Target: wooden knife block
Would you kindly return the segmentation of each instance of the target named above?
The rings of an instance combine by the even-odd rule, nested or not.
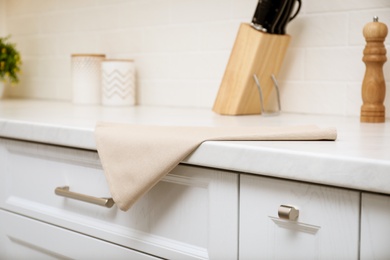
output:
[[[264,101],[266,107],[271,92],[274,87],[271,75],[277,76],[281,66],[291,37],[288,35],[279,35],[263,33],[252,28],[249,24],[243,23],[240,26],[223,78],[213,107],[213,111],[220,114],[231,115],[261,114],[261,108],[259,92],[253,76],[256,73],[262,90]]]

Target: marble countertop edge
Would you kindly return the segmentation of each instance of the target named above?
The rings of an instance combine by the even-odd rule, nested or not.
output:
[[[97,121],[103,121],[138,124],[201,126],[277,126],[318,124],[322,126],[336,127],[338,134],[337,141],[205,141],[195,151],[182,161],[181,163],[224,170],[334,186],[386,194],[390,194],[390,124],[389,120],[382,124],[361,124],[357,117],[286,114],[275,117],[250,116],[236,117],[219,116],[208,110],[193,109],[143,107],[125,108],[107,108],[99,106],[75,106],[66,102],[19,100],[8,100],[0,103],[0,137],[22,140],[96,151],[94,132]]]

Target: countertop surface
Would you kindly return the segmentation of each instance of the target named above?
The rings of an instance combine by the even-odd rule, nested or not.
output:
[[[95,124],[99,121],[149,125],[204,126],[277,126],[316,125],[320,127],[336,127],[338,134],[337,141],[206,141],[181,163],[242,172],[309,182],[381,193],[390,194],[390,122],[375,124],[360,123],[358,117],[287,114],[283,113],[278,116],[253,115],[249,116],[221,116],[207,109],[195,109],[156,107],[125,107],[127,108],[78,105],[65,102],[26,100],[0,100],[0,137],[25,140],[92,150],[96,150],[94,135]]]

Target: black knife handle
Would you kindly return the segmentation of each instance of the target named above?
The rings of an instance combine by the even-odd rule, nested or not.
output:
[[[298,3],[298,7],[295,13],[290,17],[289,21],[293,20],[298,14],[301,8],[302,2],[301,4],[301,0],[296,0]]]
[[[278,21],[276,25],[273,30],[271,30],[272,33],[279,34],[285,34],[286,32],[286,27],[288,23],[296,17],[300,10],[301,6],[301,0],[287,0],[287,4],[280,19]],[[296,2],[298,2],[298,6],[296,9]],[[294,10],[295,8],[295,12],[296,13],[292,14]]]
[[[290,5],[291,1],[296,1],[294,0],[259,0],[252,21],[252,27],[258,30],[269,33],[274,34],[280,34],[280,29],[279,31],[280,25],[282,20],[286,19],[286,23],[288,18],[284,16],[285,10]]]
[[[278,34],[278,26],[283,19],[283,15],[284,15],[287,8],[289,8],[289,4],[290,0],[278,0],[280,1],[274,0],[274,6],[272,10],[273,12],[272,16],[272,20],[270,20],[270,33],[274,34]]]
[[[272,0],[259,0],[253,17],[252,20],[252,24],[255,29],[261,30],[266,32],[267,30],[267,24],[266,26],[267,21],[266,20],[272,6]]]

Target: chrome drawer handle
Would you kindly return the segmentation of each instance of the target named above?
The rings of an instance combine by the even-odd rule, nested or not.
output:
[[[91,203],[96,205],[103,206],[109,208],[111,208],[115,203],[112,198],[99,198],[91,196],[73,192],[69,191],[69,186],[65,186],[61,187],[57,187],[55,190],[55,194],[61,196],[81,201]]]
[[[278,214],[279,218],[283,219],[292,220],[296,220],[299,216],[299,209],[295,208],[297,207],[286,205],[280,205],[279,209],[278,210]]]

